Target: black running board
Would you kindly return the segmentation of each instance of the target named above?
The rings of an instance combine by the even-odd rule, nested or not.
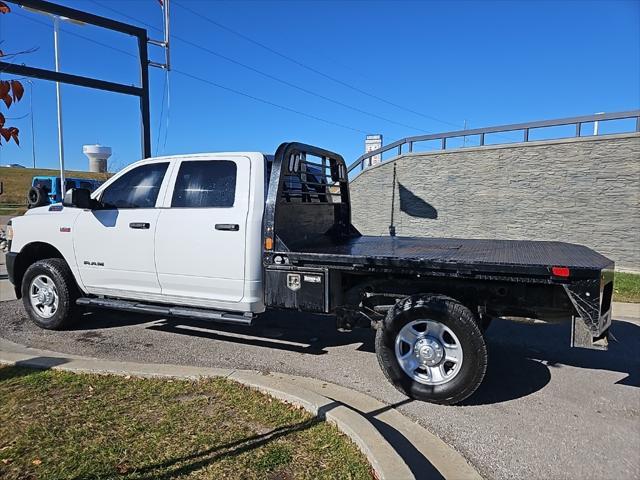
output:
[[[133,301],[104,298],[97,298],[83,297],[76,300],[76,304],[81,306],[111,309],[132,312],[194,319],[249,326],[253,323],[253,314],[249,313],[244,314],[177,306],[166,306],[155,304],[149,304]]]

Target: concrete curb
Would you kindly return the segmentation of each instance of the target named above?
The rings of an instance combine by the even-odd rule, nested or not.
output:
[[[620,318],[618,317],[633,319],[640,319],[640,303],[632,303],[612,302],[612,310],[613,318]]]
[[[480,475],[461,455],[430,432],[397,411],[393,405],[389,406],[367,395],[333,384],[313,379],[277,373],[263,373],[254,371],[172,365],[109,361],[30,348],[0,338],[0,363],[4,364],[87,373],[194,379],[205,377],[225,377],[261,391],[279,399],[301,407],[311,413],[336,425],[338,429],[351,438],[366,456],[380,480],[423,479],[437,478],[469,480],[482,479]]]

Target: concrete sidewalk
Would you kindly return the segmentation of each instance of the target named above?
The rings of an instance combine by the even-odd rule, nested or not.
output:
[[[457,452],[427,430],[398,412],[393,405],[387,405],[365,394],[326,382],[292,375],[244,370],[108,361],[30,348],[0,338],[0,363],[36,368],[53,369],[89,373],[194,379],[204,377],[224,377],[257,389],[283,401],[300,406],[312,414],[332,423],[355,442],[368,459],[380,480],[387,479],[482,479],[475,469]]]
[[[631,319],[640,320],[640,303],[627,303],[613,302],[613,317],[616,318]]]

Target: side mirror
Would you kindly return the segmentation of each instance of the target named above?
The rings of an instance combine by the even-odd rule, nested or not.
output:
[[[72,188],[65,193],[63,201],[63,206],[68,207],[72,207],[84,209],[91,209],[92,205],[92,201],[90,196],[90,192],[88,189],[80,188]]]

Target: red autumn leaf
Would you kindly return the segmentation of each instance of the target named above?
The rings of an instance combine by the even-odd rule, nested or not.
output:
[[[5,118],[3,114],[0,111],[0,128],[4,127],[5,122]]]
[[[15,80],[11,80],[11,87],[14,101],[20,101],[23,96],[24,92],[24,88],[20,81]]]
[[[0,129],[0,136],[1,136],[8,142],[11,138],[11,133],[9,129],[1,128]]]
[[[15,127],[11,127],[8,129],[10,132],[11,136],[16,144],[17,145],[19,146],[19,129]]]
[[[10,95],[9,94],[5,94],[2,98],[7,108],[11,108],[10,107],[13,101]]]
[[[7,6],[4,2],[0,1],[0,14],[5,14],[10,12],[11,10],[8,5]]]
[[[9,93],[10,88],[10,84],[8,81],[4,81],[0,80],[0,99],[4,97],[5,95]]]

